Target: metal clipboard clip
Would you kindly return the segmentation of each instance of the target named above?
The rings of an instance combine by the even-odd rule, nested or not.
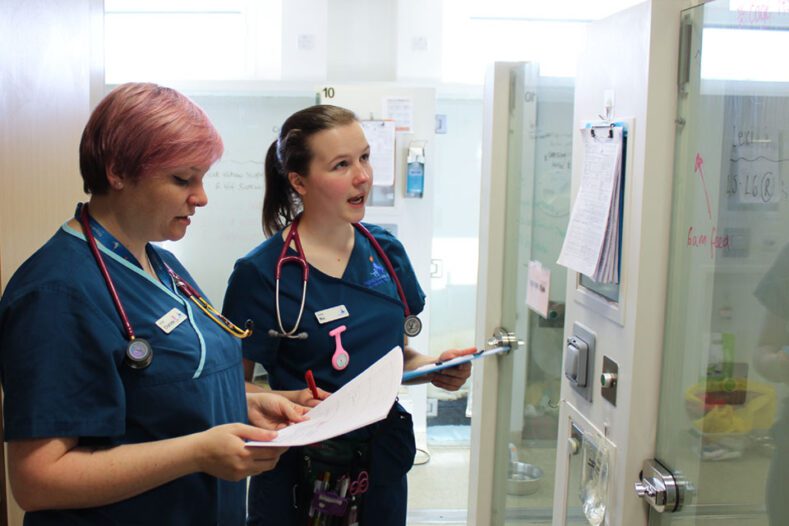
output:
[[[596,134],[596,130],[600,131],[607,130],[607,138],[612,140],[613,136],[613,129],[616,123],[611,122],[607,122],[603,124],[593,125],[590,126],[591,131],[590,131],[592,138],[598,138],[598,135]]]

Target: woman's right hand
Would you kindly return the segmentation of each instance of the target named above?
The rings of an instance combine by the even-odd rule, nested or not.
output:
[[[277,432],[239,423],[234,423],[216,426],[206,431],[193,435],[197,441],[197,460],[198,470],[225,480],[237,481],[249,476],[272,470],[276,465],[279,458],[288,448],[284,447],[249,447],[245,445],[247,440],[260,441],[270,441],[277,436]]]

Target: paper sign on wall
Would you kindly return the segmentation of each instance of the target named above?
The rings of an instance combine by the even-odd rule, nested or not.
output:
[[[543,267],[539,261],[530,261],[528,265],[528,272],[526,296],[526,303],[528,307],[545,318],[548,316],[550,277],[550,269]]]

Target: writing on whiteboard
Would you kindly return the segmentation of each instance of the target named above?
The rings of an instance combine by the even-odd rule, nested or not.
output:
[[[697,151],[694,164],[694,171],[698,172],[700,176],[701,181],[705,195],[707,209],[709,218],[712,219],[710,200],[709,195],[704,178],[703,167],[703,158]]]
[[[729,248],[730,244],[729,235],[719,235],[716,226],[713,226],[708,234],[701,232],[695,231],[693,226],[688,228],[687,241],[687,246],[692,247],[705,247],[709,249],[710,258],[713,258],[716,250],[725,249]]]
[[[217,191],[227,191],[231,192],[238,191],[249,191],[262,192],[264,188],[264,180],[262,172],[256,171],[241,171],[224,170],[220,171],[213,171],[206,174],[204,183],[207,189]]]

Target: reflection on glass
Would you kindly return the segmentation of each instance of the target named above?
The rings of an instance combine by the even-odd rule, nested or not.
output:
[[[789,377],[789,355],[782,350],[789,344],[789,192],[789,91],[784,84],[767,84],[762,81],[787,80],[748,74],[751,64],[767,59],[774,66],[777,49],[764,42],[786,42],[788,15],[766,10],[742,12],[729,10],[727,2],[713,2],[687,12],[686,21],[692,24],[690,79],[680,96],[674,183],[674,197],[664,358],[656,457],[693,485],[686,506],[677,515],[651,515],[655,524],[691,523],[702,524],[709,520],[722,525],[786,525],[789,507],[786,491],[789,476],[789,424],[785,399]],[[739,52],[726,54],[725,68],[715,56],[735,46]],[[705,78],[717,80],[714,88]]]

